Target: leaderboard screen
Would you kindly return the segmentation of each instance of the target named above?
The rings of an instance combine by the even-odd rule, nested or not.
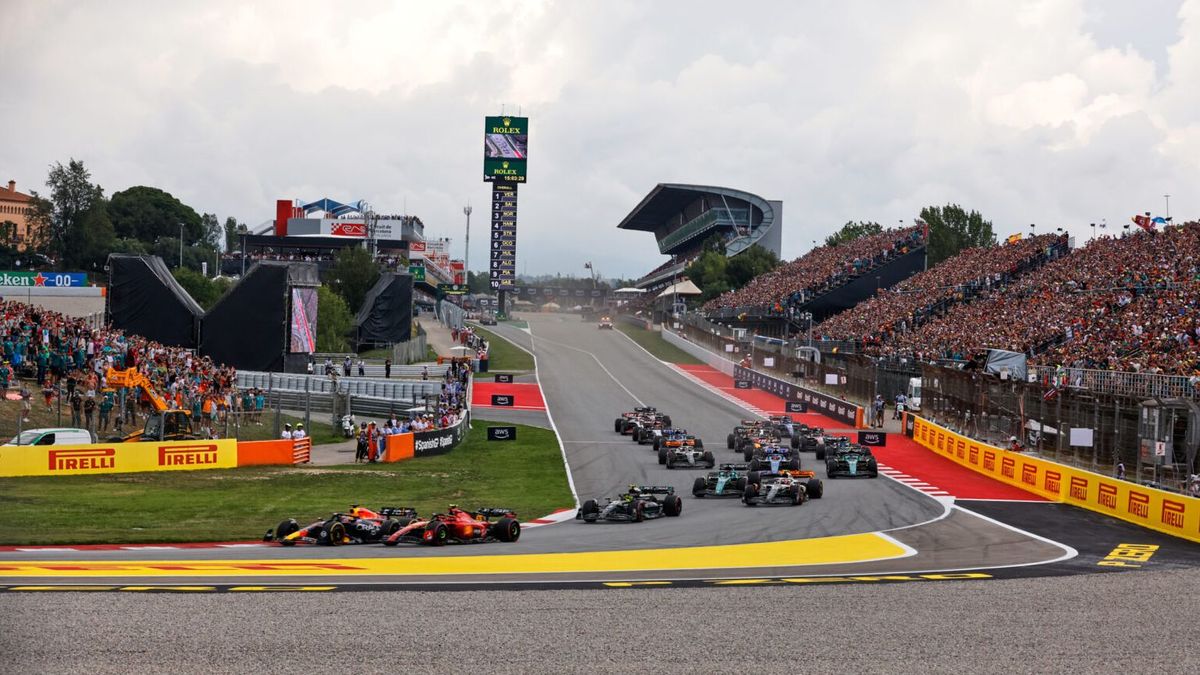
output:
[[[484,166],[484,180],[488,182],[526,182],[526,163],[528,156],[528,118],[508,116],[485,117]]]

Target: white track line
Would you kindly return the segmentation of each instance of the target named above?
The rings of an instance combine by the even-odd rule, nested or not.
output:
[[[585,350],[569,345],[541,337],[533,336],[531,331],[531,338],[551,344],[559,346],[582,353],[588,356],[622,389],[640,406],[645,406],[644,402],[614,376],[594,354]],[[535,367],[536,365],[536,355],[535,357]]]

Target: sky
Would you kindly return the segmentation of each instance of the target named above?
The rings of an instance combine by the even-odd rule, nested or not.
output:
[[[1200,203],[1185,187],[1200,180],[1200,0],[933,0],[768,2],[699,0],[326,2],[0,0],[0,126],[0,180],[43,191],[49,165],[80,158],[108,194],[139,184],[160,187],[198,210],[256,225],[273,218],[275,199],[369,201],[378,211],[420,215],[429,237],[451,237],[453,255],[463,256],[464,205],[475,205],[470,268],[486,268],[488,186],[482,182],[483,117],[500,113],[529,115],[528,183],[519,189],[518,272],[586,276],[585,261],[606,277],[638,277],[664,261],[649,233],[617,231],[616,225],[659,181],[728,186],[783,201],[783,257],[796,258],[850,219],[909,225],[923,206],[957,203],[993,221],[997,235],[1067,228],[1081,244],[1102,221],[1111,233],[1141,211],[1170,216],[1195,219]]]

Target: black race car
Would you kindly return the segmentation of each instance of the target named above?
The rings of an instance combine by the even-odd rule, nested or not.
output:
[[[752,420],[742,419],[739,423],[727,437],[727,448],[732,450],[741,451],[741,440],[748,436],[761,434],[768,425],[768,423],[762,420]]]
[[[821,461],[825,460],[827,456],[836,452],[841,448],[845,447],[851,444],[851,440],[848,436],[830,435],[823,435],[821,444],[816,449],[815,455],[817,460]]]
[[[790,415],[782,414],[784,415],[773,415],[768,418],[769,422],[773,425],[778,435],[783,438],[787,438],[793,436],[796,428],[796,426]]]
[[[741,498],[748,482],[748,466],[744,464],[734,464],[730,463],[721,465],[718,471],[709,472],[706,477],[697,477],[694,482],[692,492],[694,497],[700,498],[711,497],[737,497]]]
[[[831,479],[837,477],[856,477],[878,478],[878,465],[876,459],[868,448],[854,443],[848,443],[827,451],[825,459],[827,476]]]
[[[740,439],[740,444],[738,449],[743,455],[744,461],[748,462],[752,461],[755,457],[764,457],[765,449],[769,448],[782,447],[782,441],[772,430],[759,434],[750,436]]]
[[[748,506],[769,505],[799,505],[811,498],[820,498],[823,494],[823,484],[812,471],[789,471],[766,473],[751,472],[748,484],[743,492],[743,503]]]
[[[640,522],[644,520],[668,516],[672,517],[679,516],[682,509],[682,501],[672,486],[643,486],[631,485],[626,493],[620,495],[616,498],[607,498],[603,504],[593,499],[586,500],[577,512],[576,519],[582,520],[586,523],[593,523],[599,520],[605,520],[623,522]]]
[[[783,470],[799,470],[801,466],[798,454],[783,445],[769,445],[755,451],[749,462],[749,471],[777,472]]]
[[[795,426],[791,440],[791,446],[796,449],[806,451],[815,451],[824,444],[824,429],[816,427],[810,427],[805,424],[800,424]]]
[[[349,513],[335,513],[329,518],[301,527],[295,519],[284,520],[273,530],[268,530],[263,541],[275,541],[284,546],[293,546],[299,543],[335,546],[345,544],[379,543],[401,529],[402,520],[416,517],[415,510],[408,508],[381,508],[378,512],[352,504]]]

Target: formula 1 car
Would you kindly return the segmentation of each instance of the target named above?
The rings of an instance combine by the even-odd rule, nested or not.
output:
[[[697,477],[694,482],[692,492],[694,497],[698,498],[713,497],[742,497],[748,481],[747,473],[748,464],[721,464],[718,471],[710,472],[704,477]]]
[[[816,427],[810,427],[805,424],[800,424],[794,428],[794,432],[791,438],[791,446],[796,449],[806,451],[810,450],[815,451],[824,444],[824,429]]]
[[[773,415],[768,418],[769,422],[773,425],[778,435],[783,438],[788,438],[793,436],[795,429],[795,425],[790,415],[782,414],[784,415]]]
[[[599,317],[598,329],[603,330],[613,330],[614,328],[613,323],[610,317],[606,316]]]
[[[666,424],[662,417],[651,419],[645,419],[639,420],[632,434],[632,440],[640,445],[651,444],[657,444],[667,430],[671,429],[670,425]]]
[[[816,459],[819,461],[825,460],[827,455],[835,453],[839,449],[848,445],[852,442],[848,436],[827,435],[822,437],[822,442],[816,449]]]
[[[576,514],[576,519],[582,520],[586,523],[593,523],[599,520],[605,520],[621,522],[636,522],[665,516],[674,517],[681,515],[682,501],[672,486],[643,486],[631,485],[626,493],[620,495],[616,498],[607,498],[603,505],[594,499],[586,500]]]
[[[669,470],[679,466],[693,468],[702,466],[710,469],[715,467],[715,458],[711,451],[703,450],[703,442],[693,436],[684,434],[677,434],[663,438],[662,442],[657,442],[659,464],[664,464]]]
[[[791,505],[796,506],[802,504],[810,498],[820,498],[823,494],[823,485],[813,471],[782,471],[775,473],[751,474],[751,478],[743,492],[742,502],[747,506],[770,505]]]
[[[758,420],[752,420],[742,419],[739,423],[727,437],[727,448],[732,450],[741,451],[741,441],[748,436],[761,434],[766,425],[765,421]]]
[[[658,412],[654,407],[639,407],[630,412],[622,413],[621,417],[617,418],[614,423],[614,431],[626,435],[633,435],[639,426],[657,421],[666,427],[672,427],[670,416]]]
[[[426,519],[417,518],[414,511],[412,518],[404,518],[399,521],[400,528],[383,540],[384,546],[395,546],[401,543],[410,543],[440,546],[450,543],[516,542],[520,538],[521,526],[512,510],[505,508],[484,508],[473,511],[463,510],[452,504],[447,513],[434,515]]]
[[[878,478],[878,465],[876,459],[868,448],[857,444],[849,444],[841,445],[827,453],[825,459],[827,477],[831,479],[840,476]]]
[[[744,461],[749,462],[756,457],[761,458],[765,456],[765,448],[781,447],[782,440],[772,432],[769,432],[758,435],[750,436],[741,440],[741,444],[739,449],[743,455]]]
[[[800,459],[785,446],[775,445],[765,447],[755,452],[749,463],[749,471],[758,471],[777,472],[781,470],[800,470]]]
[[[352,504],[349,513],[335,513],[329,518],[301,527],[295,519],[283,520],[273,531],[268,530],[262,541],[276,541],[283,546],[293,546],[299,543],[335,546],[346,544],[378,543],[400,529],[402,521],[396,520],[391,516],[414,517],[416,512],[406,508],[382,508],[377,512]]]

